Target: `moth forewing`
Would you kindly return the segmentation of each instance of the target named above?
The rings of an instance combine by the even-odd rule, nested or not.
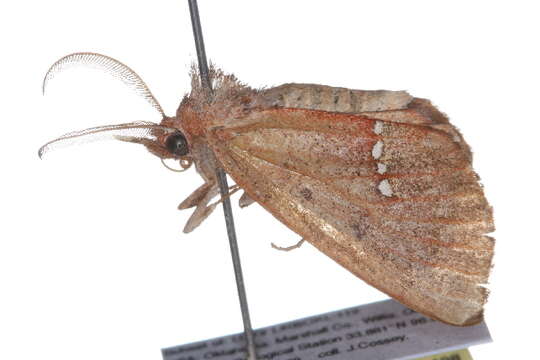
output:
[[[404,92],[376,91],[361,91],[302,84],[290,84],[280,87],[246,93],[245,87],[237,88],[242,97],[236,104],[214,102],[205,112],[207,129],[205,136],[223,167],[246,193],[291,229],[359,277],[410,307],[432,317],[454,325],[471,325],[481,320],[487,292],[482,285],[486,283],[491,265],[494,240],[484,235],[493,231],[492,213],[472,168],[469,148],[459,133],[428,100],[413,98]],[[213,106],[220,107],[221,117],[213,117]],[[230,85],[226,90],[230,98],[236,98]],[[197,103],[196,95],[189,100]]]

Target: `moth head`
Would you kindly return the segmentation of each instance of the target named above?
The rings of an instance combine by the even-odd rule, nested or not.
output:
[[[45,93],[46,86],[55,75],[67,68],[83,65],[100,69],[120,80],[148,102],[162,117],[161,124],[145,121],[139,121],[114,125],[106,125],[68,133],[54,140],[48,142],[39,149],[38,154],[40,158],[47,152],[56,148],[102,140],[112,139],[144,145],[150,152],[162,159],[172,159],[179,160],[183,170],[191,165],[190,146],[185,134],[181,129],[177,128],[178,123],[174,117],[167,117],[160,105],[141,78],[130,68],[117,60],[104,55],[93,53],[74,53],[61,58],[52,65],[46,74],[43,83],[43,93]]]

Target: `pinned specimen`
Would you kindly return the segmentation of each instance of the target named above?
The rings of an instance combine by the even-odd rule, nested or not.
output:
[[[148,101],[162,116],[162,123],[140,122],[105,126],[69,133],[44,145],[39,152],[40,156],[50,149],[84,140],[111,138],[143,145],[160,159],[177,159],[184,170],[193,164],[205,182],[180,204],[179,209],[195,208],[183,231],[191,232],[216,208],[211,201],[218,193],[215,168],[220,165],[244,192],[240,202],[243,207],[255,201],[304,239],[363,280],[415,310],[450,324],[471,325],[480,322],[488,291],[485,287],[491,267],[494,239],[486,235],[494,230],[492,212],[472,167],[471,151],[458,130],[428,100],[416,98],[403,91],[365,91],[310,84],[288,84],[266,89],[253,89],[215,68],[211,68],[212,95],[202,87],[196,71],[192,71],[192,90],[182,100],[175,117],[168,117],[143,81],[127,66],[109,57],[93,53],[75,53],[62,58],[51,67],[44,80],[44,88],[52,77],[65,67],[81,64],[96,66],[118,77]]]

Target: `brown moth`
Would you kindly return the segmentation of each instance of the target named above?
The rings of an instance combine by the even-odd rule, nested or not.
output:
[[[403,91],[365,91],[310,84],[288,84],[266,89],[253,89],[215,68],[210,69],[214,92],[210,95],[202,88],[196,71],[192,71],[192,90],[182,100],[175,117],[168,117],[143,81],[127,66],[109,57],[92,53],[75,53],[60,59],[48,70],[43,88],[57,72],[67,66],[81,64],[96,66],[115,75],[142,95],[163,117],[161,123],[139,122],[98,127],[67,134],[44,145],[39,152],[40,156],[50,149],[84,140],[110,138],[142,144],[152,153],[162,159],[176,159],[185,170],[193,164],[205,182],[179,205],[180,209],[195,208],[183,231],[191,232],[216,208],[210,202],[218,193],[215,168],[220,165],[244,192],[240,200],[241,207],[257,202],[288,227],[355,275],[414,310],[453,325],[471,325],[480,322],[488,292],[485,287],[491,267],[494,239],[484,234],[494,231],[492,212],[472,167],[471,151],[458,130],[428,100],[415,98]]]

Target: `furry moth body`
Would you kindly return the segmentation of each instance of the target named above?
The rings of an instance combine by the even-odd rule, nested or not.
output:
[[[215,167],[222,166],[244,192],[241,205],[257,202],[296,233],[363,280],[415,310],[453,325],[471,325],[480,321],[487,296],[485,287],[491,266],[494,239],[485,235],[494,230],[492,212],[473,169],[470,149],[459,132],[428,100],[415,98],[403,91],[364,91],[309,84],[289,84],[261,90],[253,89],[216,69],[210,70],[214,91],[209,101],[196,72],[192,71],[192,90],[183,99],[174,117],[167,117],[142,80],[124,64],[105,56],[91,53],[79,53],[66,56],[55,63],[45,77],[45,86],[55,73],[69,65],[90,64],[114,73],[151,103],[163,116],[161,123],[139,122],[94,128],[67,134],[48,143],[40,149],[40,154],[61,144],[72,143],[83,137],[88,140],[108,137],[145,145],[149,151],[162,159],[177,159],[185,169],[193,163],[205,183],[179,205],[180,209],[196,207],[183,231],[191,232],[215,209],[209,202],[218,194]]]

